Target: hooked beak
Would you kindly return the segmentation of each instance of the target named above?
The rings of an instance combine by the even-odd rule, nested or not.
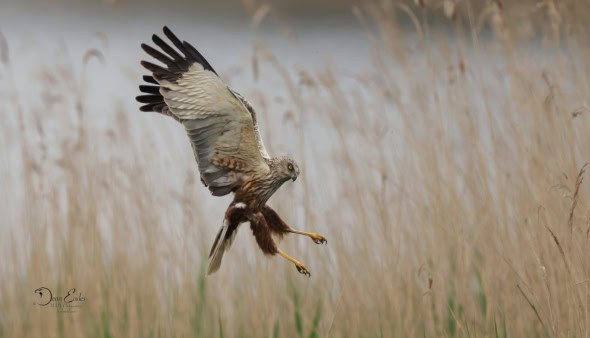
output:
[[[297,176],[294,176],[292,179],[293,182],[295,182],[297,178]]]

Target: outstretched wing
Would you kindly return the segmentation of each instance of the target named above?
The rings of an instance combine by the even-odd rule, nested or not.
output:
[[[230,88],[232,92],[242,103],[250,113],[253,121],[255,134],[256,139],[259,150],[263,158],[270,161],[270,157],[262,141],[258,127],[257,119],[255,111],[248,101],[247,101],[238,93],[234,91]]]
[[[163,63],[165,67],[145,61],[140,63],[153,74],[143,77],[145,81],[155,85],[140,85],[140,91],[149,94],[136,97],[138,101],[145,104],[139,109],[143,111],[153,111],[171,116],[184,125],[191,142],[203,183],[207,186],[213,195],[222,196],[234,191],[245,181],[254,174],[260,174],[270,171],[264,158],[268,156],[260,138],[256,124],[254,111],[248,103],[224,84],[215,71],[202,55],[191,45],[185,41],[181,41],[165,26],[163,32],[178,50],[173,48],[154,34],[151,39],[163,52],[143,43],[142,48],[151,56]]]

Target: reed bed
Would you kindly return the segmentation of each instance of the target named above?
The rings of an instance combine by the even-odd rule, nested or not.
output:
[[[294,226],[323,233],[330,242],[322,247],[290,235],[279,246],[307,264],[312,274],[310,279],[298,275],[292,265],[279,258],[267,259],[259,252],[248,228],[243,226],[217,275],[204,277],[208,250],[230,198],[213,199],[200,185],[190,147],[182,128],[170,119],[129,110],[114,98],[105,112],[86,103],[94,93],[86,69],[94,63],[112,67],[95,49],[78,59],[56,59],[36,70],[30,80],[35,99],[19,91],[11,64],[12,48],[0,38],[0,115],[3,122],[0,128],[2,241],[0,275],[0,337],[584,337],[590,335],[590,204],[586,165],[590,158],[590,48],[581,16],[588,11],[584,4],[548,1],[515,10],[495,1],[471,6],[470,1],[408,4],[385,1],[352,9],[373,47],[371,71],[348,74],[329,64],[319,69],[286,69],[274,55],[272,46],[257,45],[250,61],[261,78],[249,88],[237,88],[258,108],[266,143],[272,154],[291,152],[304,171],[300,181],[284,186],[269,202]],[[73,314],[33,305],[35,288],[46,285],[61,294],[73,286],[85,294],[84,306]],[[281,77],[283,96],[277,107],[275,96],[260,83],[269,75]],[[67,64],[78,63],[79,73]]]

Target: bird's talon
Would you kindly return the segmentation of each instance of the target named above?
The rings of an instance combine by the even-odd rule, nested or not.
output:
[[[309,278],[311,274],[310,273],[306,268],[305,266],[301,265],[296,265],[296,267],[299,273],[300,273],[307,276]]]
[[[315,233],[313,238],[312,236],[312,240],[313,240],[315,244],[327,244],[327,239],[324,237],[320,235],[316,234]]]

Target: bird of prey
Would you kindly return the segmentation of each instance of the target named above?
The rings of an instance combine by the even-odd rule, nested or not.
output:
[[[234,198],[226,211],[222,225],[217,234],[209,255],[208,275],[219,269],[224,252],[229,248],[241,223],[249,222],[251,229],[260,248],[267,255],[280,255],[294,264],[300,273],[310,276],[308,269],[300,262],[278,248],[272,234],[280,236],[291,233],[308,236],[317,244],[327,243],[326,238],[316,233],[300,231],[290,227],[266,202],[288,180],[295,181],[300,172],[297,162],[287,157],[269,157],[261,139],[254,109],[242,96],[227,86],[197,49],[187,42],[179,40],[170,29],[164,26],[163,31],[175,48],[154,34],[151,39],[162,51],[145,44],[141,44],[142,50],[163,64],[159,65],[142,60],[140,64],[152,74],[142,77],[148,84],[139,85],[140,92],[146,93],[135,98],[142,104],[140,111],[155,112],[172,117],[183,125],[189,137],[200,174],[201,181],[213,196],[223,196],[233,192]]]

